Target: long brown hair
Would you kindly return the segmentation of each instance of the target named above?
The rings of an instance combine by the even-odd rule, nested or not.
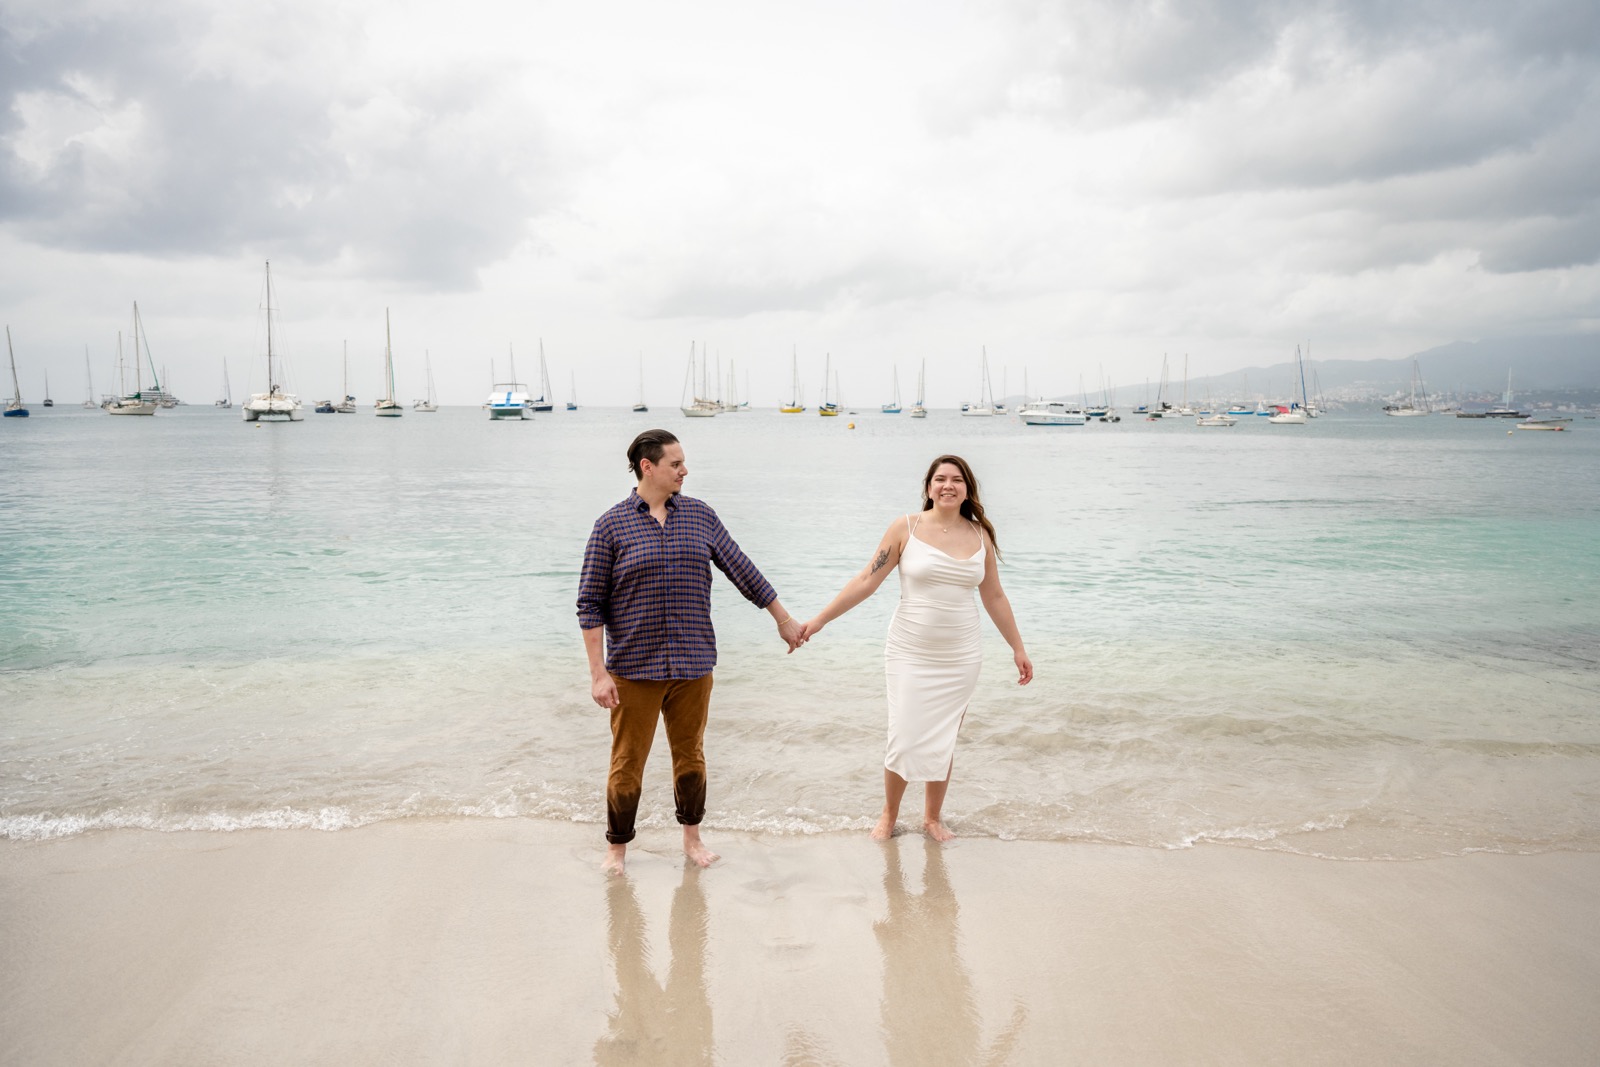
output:
[[[985,513],[979,497],[979,484],[967,462],[959,456],[947,454],[938,457],[931,463],[924,478],[922,490],[923,499],[922,510],[929,510],[934,506],[930,494],[931,481],[940,466],[948,463],[958,468],[966,484],[967,496],[960,506],[960,512],[963,517],[978,524],[988,536],[990,543],[994,544],[997,560],[1000,556],[995,529]]]

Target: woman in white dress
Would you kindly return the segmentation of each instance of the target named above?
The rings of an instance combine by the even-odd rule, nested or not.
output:
[[[1028,685],[1034,673],[999,577],[995,532],[980,503],[977,482],[965,460],[948,454],[933,461],[924,479],[922,513],[900,517],[891,522],[868,567],[851,579],[822,612],[805,624],[801,637],[806,641],[834,620],[871,596],[896,566],[901,571],[901,598],[890,625],[886,649],[888,723],[884,778],[885,804],[871,836],[882,841],[894,833],[902,797],[910,781],[925,782],[924,831],[939,842],[954,836],[942,823],[942,806],[949,784],[957,734],[976,684],[981,664],[979,619],[973,591],[1012,650],[1020,684]]]

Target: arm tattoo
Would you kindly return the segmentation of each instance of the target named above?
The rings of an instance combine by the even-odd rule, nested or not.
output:
[[[879,554],[871,566],[868,574],[874,574],[886,564],[889,558],[889,551],[885,548]]]

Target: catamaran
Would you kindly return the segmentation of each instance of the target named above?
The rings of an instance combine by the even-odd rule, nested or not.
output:
[[[252,394],[242,406],[243,422],[269,421],[303,422],[304,412],[298,396],[284,392],[281,384],[275,379],[272,320],[273,311],[270,275],[270,263],[266,263],[265,297],[267,365],[267,392]]]

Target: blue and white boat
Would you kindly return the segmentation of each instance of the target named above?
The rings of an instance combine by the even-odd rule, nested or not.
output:
[[[485,403],[491,420],[510,419],[532,419],[534,407],[526,384],[515,382],[495,383]]]

